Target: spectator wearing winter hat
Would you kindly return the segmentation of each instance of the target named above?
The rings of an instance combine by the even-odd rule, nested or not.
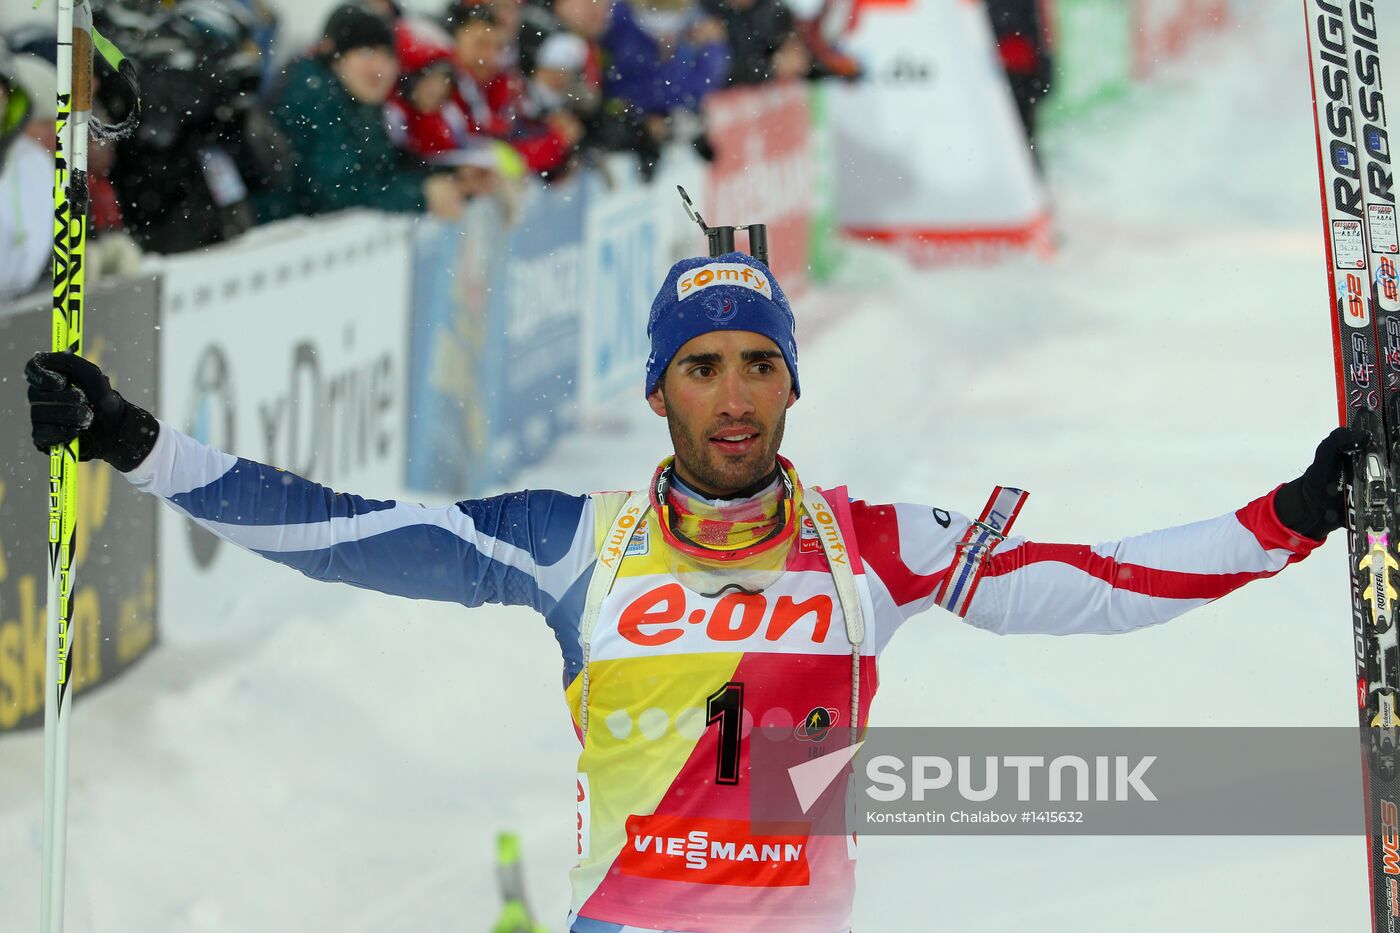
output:
[[[443,16],[443,21],[450,24],[456,20],[461,9],[476,6],[487,8],[494,16],[498,38],[502,38],[499,66],[506,72],[520,70],[522,65],[519,42],[522,21],[526,14],[527,4],[521,0],[449,0]]]
[[[525,5],[520,40],[522,69],[534,79],[544,57],[549,60],[543,68],[556,74],[544,76],[544,87],[565,81],[554,65],[561,55],[575,59],[578,41],[583,42],[584,58],[576,79],[566,92],[569,108],[584,124],[584,136],[580,146],[586,160],[590,152],[632,152],[637,156],[642,177],[649,179],[660,159],[661,144],[669,134],[663,118],[649,119],[638,107],[621,98],[605,94],[603,77],[607,55],[600,41],[608,30],[612,15],[612,0],[550,0]],[[552,96],[533,82],[530,96],[536,101]]]
[[[705,96],[724,87],[731,62],[723,23],[701,13],[693,4],[674,9],[635,10],[624,0],[612,2],[608,27],[600,41],[605,54],[604,94],[611,99],[621,99],[642,114],[649,134],[657,143],[673,140],[691,143],[702,158],[712,160],[715,152],[708,138],[700,108]]]
[[[529,170],[546,177],[554,177],[567,169],[584,129],[580,121],[565,109],[537,116],[527,113],[524,78],[518,72],[501,66],[503,51],[514,39],[506,30],[493,7],[485,2],[450,7],[447,25],[453,40],[453,62],[456,73],[456,100],[470,119],[473,130],[508,142],[521,156]]]
[[[297,163],[291,189],[259,201],[260,218],[269,219],[297,214],[317,214],[354,207],[403,212],[426,211],[449,220],[460,215],[464,194],[452,174],[432,173],[424,163],[399,149],[388,134],[383,110],[399,76],[392,25],[360,6],[345,4],[332,11],[316,53],[293,64],[272,114],[290,139]]]
[[[400,72],[397,85],[388,102],[389,133],[401,147],[425,160],[470,146],[474,137],[470,120],[455,99],[451,44],[449,36],[432,22],[404,19],[396,26],[395,33]]]
[[[531,69],[534,56],[545,39],[558,32],[567,32],[578,36],[590,44],[590,58],[595,60],[593,67],[598,68],[597,80],[601,84],[602,77],[601,70],[602,51],[599,43],[608,28],[611,19],[613,0],[538,0],[524,5],[520,35],[521,63],[526,72]]]
[[[24,131],[27,136],[39,143],[51,159],[56,150],[57,72],[53,62],[34,54],[21,53],[14,56],[13,65],[16,76],[31,98],[33,109]],[[89,141],[88,162],[88,185],[91,217],[88,231],[89,237],[121,226],[120,211],[107,176],[114,154],[113,147],[105,141],[94,139]]]
[[[52,255],[53,215],[52,188],[54,167],[51,157],[24,131],[34,106],[31,96],[20,81],[8,49],[0,43],[0,300],[25,293],[38,285]]]
[[[599,41],[606,31],[611,13],[611,0],[544,0],[544,2],[527,4],[524,8],[519,40],[522,70],[528,75],[534,74],[544,44],[557,36],[573,37],[584,42],[584,55],[579,70],[581,78],[601,96],[604,54]],[[566,39],[564,45],[556,44],[550,55],[557,59],[563,49],[575,46]]]
[[[400,74],[396,88],[385,109],[389,134],[399,147],[433,165],[451,169],[465,196],[489,193],[497,188],[498,176],[520,161],[508,145],[473,132],[470,120],[455,98],[451,43],[445,31],[434,22],[413,17],[403,17],[395,25]]]
[[[116,150],[110,143],[96,139],[89,139],[87,183],[89,204],[89,220],[85,270],[89,284],[106,275],[131,275],[139,271],[141,251],[132,238],[121,230],[122,220],[117,198],[108,174],[113,165]],[[44,153],[48,172],[52,173],[52,161],[56,152],[57,70],[51,61],[33,54],[20,54],[13,57],[14,74],[34,105],[23,133],[38,144]],[[52,178],[45,184],[38,185],[46,204],[50,201]],[[94,110],[100,109],[100,102],[94,102]]]
[[[33,54],[21,53],[10,57],[10,68],[14,81],[28,99],[30,108],[21,130],[52,156],[56,149],[57,83],[57,71],[53,63]],[[91,149],[89,155],[89,168],[91,169]]]
[[[590,81],[585,73],[589,65],[589,45],[583,38],[567,32],[558,32],[545,39],[536,53],[528,80],[527,98],[535,112],[543,114],[568,109],[580,116],[594,112],[598,105],[599,88]]]
[[[52,156],[56,150],[57,84],[57,70],[52,61],[37,54],[22,53],[14,55],[14,65],[18,78],[31,94],[34,106],[25,132]],[[89,238],[95,240],[110,232],[120,231],[123,225],[120,209],[110,178],[116,152],[111,142],[94,138],[89,140],[87,178],[89,197]],[[110,123],[100,100],[93,100],[94,115]]]
[[[609,58],[605,79],[605,93],[627,100],[649,115],[664,117],[677,110],[697,111],[704,97],[725,85],[731,62],[723,23],[692,9],[636,12],[625,0],[615,0],[608,27],[600,42]]]
[[[238,237],[257,222],[253,197],[278,190],[290,182],[291,147],[256,96],[263,77],[260,55],[253,41],[254,20],[237,4],[183,2],[153,14],[143,40],[132,47],[141,83],[142,110],[134,132],[118,140],[112,178],[126,229],[145,250],[165,254],[192,250]],[[131,102],[124,95],[99,94],[124,116]]]
[[[811,74],[812,62],[805,44],[797,33],[794,17],[784,0],[701,0],[701,6],[709,14],[725,24],[732,60],[728,81],[730,85],[747,85],[804,78]]]

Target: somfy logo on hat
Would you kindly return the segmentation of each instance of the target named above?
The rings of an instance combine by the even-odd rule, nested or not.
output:
[[[758,269],[742,263],[711,263],[689,271],[680,276],[676,286],[678,299],[684,299],[703,289],[718,285],[728,285],[742,287],[758,292],[771,300],[773,296],[772,289],[767,277]]]

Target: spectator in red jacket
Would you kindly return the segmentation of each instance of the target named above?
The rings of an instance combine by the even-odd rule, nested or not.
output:
[[[583,132],[582,123],[566,110],[555,111],[542,119],[530,118],[522,105],[525,91],[524,82],[518,71],[502,68],[501,61],[506,48],[516,40],[509,34],[492,6],[484,3],[451,7],[448,17],[448,26],[453,42],[453,62],[456,73],[455,99],[469,119],[473,130],[507,141],[517,150],[531,171],[549,178],[565,171]]]
[[[395,24],[396,52],[401,67],[397,87],[386,104],[386,120],[390,136],[400,148],[436,166],[451,166],[464,197],[496,191],[501,166],[499,147],[504,145],[472,131],[471,121],[456,99],[452,59],[453,49],[447,33],[431,21],[405,16]]]
[[[386,107],[391,135],[400,147],[426,160],[471,146],[475,137],[470,119],[456,100],[451,39],[445,32],[429,21],[404,19],[395,25],[396,51],[400,67],[398,84]]]

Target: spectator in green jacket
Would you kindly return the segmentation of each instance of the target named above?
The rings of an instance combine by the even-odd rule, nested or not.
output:
[[[465,194],[451,174],[432,173],[424,163],[403,153],[388,136],[383,107],[399,76],[391,24],[362,7],[346,3],[331,13],[316,53],[292,64],[272,114],[290,141],[297,162],[290,188],[267,193],[256,201],[260,221],[300,214],[317,214],[354,207],[403,212],[428,212],[448,220],[460,215]]]

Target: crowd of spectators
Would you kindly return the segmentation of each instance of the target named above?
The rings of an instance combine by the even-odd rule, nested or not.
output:
[[[18,44],[23,51],[16,55],[0,42],[0,300],[26,292],[46,278],[51,269],[53,233],[53,193],[57,75],[52,56],[34,53],[31,43]],[[94,141],[89,150],[89,240],[85,268],[89,283],[108,273],[133,273],[140,264],[140,251],[122,229],[122,218],[109,176],[116,155],[112,146]]]
[[[0,48],[0,166],[0,256],[0,297],[22,291],[38,279],[45,267],[45,258],[51,255],[51,237],[46,232],[51,221],[52,199],[46,190],[53,164],[40,145],[26,131],[31,123],[34,102],[19,74],[14,56]]]
[[[705,96],[724,87],[831,77],[858,78],[859,66],[825,39],[817,22],[799,19],[784,0],[448,0],[436,18],[407,13],[395,0],[361,0],[336,7],[311,48],[282,50],[271,0],[112,0],[99,7],[99,25],[138,65],[142,83],[142,114],[136,133],[113,144],[93,144],[90,157],[92,268],[135,268],[138,252],[175,253],[225,241],[264,221],[359,207],[457,217],[470,197],[505,188],[527,173],[551,181],[616,151],[635,153],[642,178],[650,178],[666,143],[690,144],[706,159],[713,155],[700,113]],[[33,287],[47,270],[56,47],[51,31],[28,27],[0,40],[0,292],[1,298]],[[1039,0],[988,0],[987,6],[1014,99],[1035,152],[1036,107],[1048,92],[1052,71],[1047,30]],[[98,67],[95,113],[118,120],[131,102],[106,87]]]
[[[134,135],[91,150],[95,231],[157,253],[183,252],[236,237],[257,223],[357,206],[456,218],[470,197],[511,186],[524,175],[556,180],[610,152],[635,152],[642,177],[650,178],[665,143],[691,144],[703,157],[713,157],[701,114],[704,97],[724,87],[859,73],[780,0],[449,0],[435,18],[406,12],[395,0],[361,0],[334,8],[314,45],[289,53],[278,45],[276,16],[267,0],[112,0],[98,7],[98,25],[137,65],[142,84],[141,117]],[[35,286],[46,272],[50,233],[55,42],[44,30],[25,30],[0,41],[0,284],[0,298]],[[131,102],[104,84],[98,65],[95,109],[119,121]]]

